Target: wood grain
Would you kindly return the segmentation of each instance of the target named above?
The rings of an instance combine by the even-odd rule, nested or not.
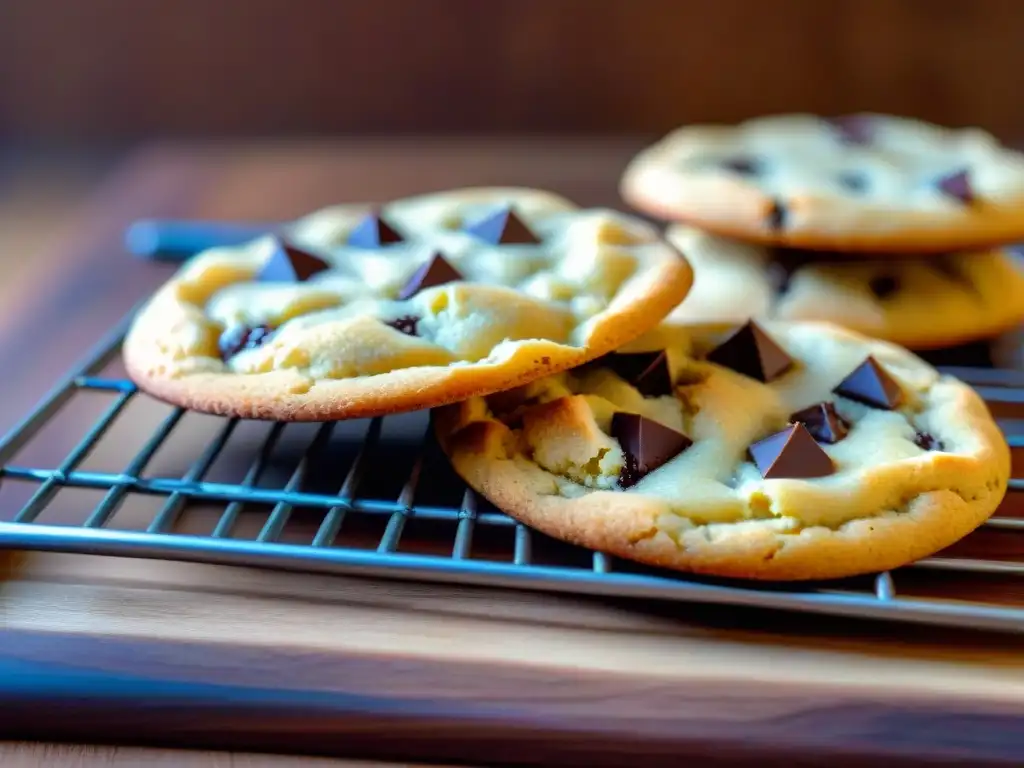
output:
[[[288,757],[254,754],[101,747],[87,745],[57,744],[42,746],[35,743],[12,743],[0,743],[0,763],[7,768],[62,768],[67,765],[76,768],[136,768],[142,765],[154,768],[390,768],[400,768],[395,764],[307,757]],[[404,768],[417,768],[408,763]]]
[[[442,12],[402,0],[338,4],[322,0],[177,0],[154,13],[142,4],[107,0],[34,0],[0,4],[0,127],[9,136],[71,140],[164,136],[321,134],[367,132],[662,132],[682,122],[738,119],[771,111],[808,110],[829,114],[865,108],[911,114],[953,124],[977,123],[1012,138],[1024,134],[1024,109],[1019,98],[1019,36],[1024,10],[1015,0],[908,0],[896,4],[888,0],[778,0],[774,2],[646,0],[626,4],[617,0],[446,0]]]
[[[931,633],[901,633],[901,642],[863,625],[790,624],[776,616],[770,628],[722,612],[717,627],[645,605],[460,588],[425,588],[420,585],[53,555],[34,557],[3,592],[3,660],[0,664],[0,735],[128,740],[143,743],[373,755],[392,759],[423,758],[528,764],[621,765],[628,754],[656,766],[714,757],[713,765],[743,765],[748,758],[809,766],[827,757],[836,764],[941,765],[968,758],[972,765],[1010,765],[1024,746],[1019,740],[1024,671],[1015,643],[961,634],[953,647]]]

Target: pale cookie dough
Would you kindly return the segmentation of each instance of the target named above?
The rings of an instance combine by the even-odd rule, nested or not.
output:
[[[311,255],[298,254],[299,267],[320,263],[321,270],[303,280],[259,279],[268,264],[281,268],[279,241],[268,236],[245,246],[210,250],[196,256],[148,302],[136,318],[123,347],[128,372],[140,388],[168,402],[203,412],[278,420],[335,420],[423,408],[515,386],[605,353],[652,327],[686,295],[692,276],[687,261],[650,226],[637,219],[605,209],[582,210],[557,195],[534,190],[493,188],[459,190],[394,201],[377,210],[386,226],[380,246],[369,241],[367,232],[378,233],[368,205],[342,205],[310,215],[291,226],[285,241]],[[416,290],[416,273],[438,253],[445,257],[433,286]],[[509,223],[510,242],[494,242],[506,209],[516,215]]]
[[[697,125],[677,129],[635,157],[621,179],[621,194],[631,205],[649,214],[752,241],[803,248],[858,251],[943,252],[1024,241],[1024,155],[1001,146],[992,136],[978,129],[949,129],[905,118],[867,114],[830,119],[802,114],[758,118],[735,126]]]
[[[685,253],[694,270],[694,283],[686,298],[663,322],[668,325],[737,324],[750,317],[791,321],[813,320],[832,322],[864,334],[920,350],[946,347],[990,338],[1017,327],[1024,319],[1024,266],[1003,248],[912,259],[866,259],[859,257],[840,259],[835,255],[751,245],[683,225],[673,225],[666,237]]]
[[[611,370],[613,356],[514,390],[439,409],[435,416],[437,435],[457,471],[470,485],[507,514],[553,537],[643,563],[711,575],[772,580],[826,579],[894,568],[936,552],[972,531],[995,511],[1006,490],[1010,468],[1009,448],[978,394],[962,382],[942,375],[903,349],[824,323],[766,323],[760,327],[793,361],[792,367],[780,366],[778,356],[766,358],[767,383],[704,359],[724,336],[719,332],[675,332],[665,377],[648,371],[632,385]],[[816,443],[805,433],[795,436],[804,449],[775,464],[785,477],[765,480],[748,453],[750,446],[785,428],[794,412],[831,400],[847,435],[834,444]],[[638,414],[687,437],[693,444],[636,481],[636,458],[624,453],[622,441],[612,436],[617,414]],[[866,405],[832,391],[871,355],[888,377],[899,404],[893,409]],[[830,462],[835,470],[823,476],[791,480],[793,466],[813,475]]]

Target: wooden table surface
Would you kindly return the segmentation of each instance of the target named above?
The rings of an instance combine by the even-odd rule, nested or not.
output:
[[[752,759],[767,765],[1018,765],[1024,750],[1024,662],[1018,638],[750,612],[587,598],[78,555],[28,553],[3,559],[8,574],[0,589],[0,736],[14,739],[226,750],[236,754],[145,752],[12,744],[0,749],[0,765],[218,764],[285,765],[259,752],[430,762],[614,765],[639,761],[649,764],[741,765]],[[125,223],[149,215],[281,220],[333,201],[375,199],[465,184],[521,184],[552,188],[585,203],[614,203],[615,174],[638,144],[634,141],[523,141],[374,141],[291,145],[157,146],[136,153],[91,194],[89,172],[36,193],[0,191],[0,261],[13,277],[0,285],[0,359],[8,365],[0,423],[11,424],[90,344],[168,274],[170,268],[128,259],[119,245]],[[130,419],[88,459],[100,465],[123,466],[126,443],[140,440],[166,411],[141,398]],[[29,448],[39,462],[59,460],[66,436],[54,433]],[[183,438],[162,459],[169,468],[188,463],[201,443]],[[88,425],[89,409],[67,421],[70,432]],[[124,510],[130,525],[147,510]],[[341,765],[296,759],[288,765]],[[75,502],[53,513],[72,515]]]

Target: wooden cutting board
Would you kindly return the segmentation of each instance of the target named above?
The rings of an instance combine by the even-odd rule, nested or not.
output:
[[[1024,662],[1018,638],[742,611],[148,561],[38,553],[3,559],[8,572],[0,593],[0,737],[278,752],[403,760],[559,765],[678,764],[882,765],[1018,765],[1024,752]],[[614,203],[615,176],[639,141],[374,141],[289,145],[158,146],[136,153],[84,207],[71,235],[21,273],[20,301],[0,310],[0,359],[33,375],[6,379],[0,421],[9,425],[102,332],[167,276],[172,268],[130,260],[119,247],[124,224],[143,215],[278,220],[339,200],[377,199],[452,186],[496,183],[547,186],[585,203]],[[98,466],[123,466],[125,451],[142,440],[161,417],[160,405],[143,403],[88,460]],[[95,414],[86,406],[26,449],[39,463],[57,460]],[[160,459],[174,467],[193,458],[202,440],[184,435]],[[73,522],[84,502],[71,497],[54,505],[52,522]],[[9,482],[0,487],[0,518],[19,498]],[[150,509],[126,508],[127,525],[143,524]]]

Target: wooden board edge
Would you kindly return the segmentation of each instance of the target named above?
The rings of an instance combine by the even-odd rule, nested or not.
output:
[[[701,681],[663,681],[649,676],[628,678],[562,670],[486,666],[431,659],[328,655],[284,649],[250,649],[214,644],[187,644],[0,630],[0,738],[278,752],[391,760],[469,761],[493,765],[615,765],[641,757],[645,765],[677,765],[685,758],[716,757],[715,765],[741,765],[752,759],[796,766],[826,759],[834,766],[1012,765],[1024,751],[1024,702],[924,699],[909,694],[795,685]],[[297,684],[313,670],[322,682],[319,686]]]

